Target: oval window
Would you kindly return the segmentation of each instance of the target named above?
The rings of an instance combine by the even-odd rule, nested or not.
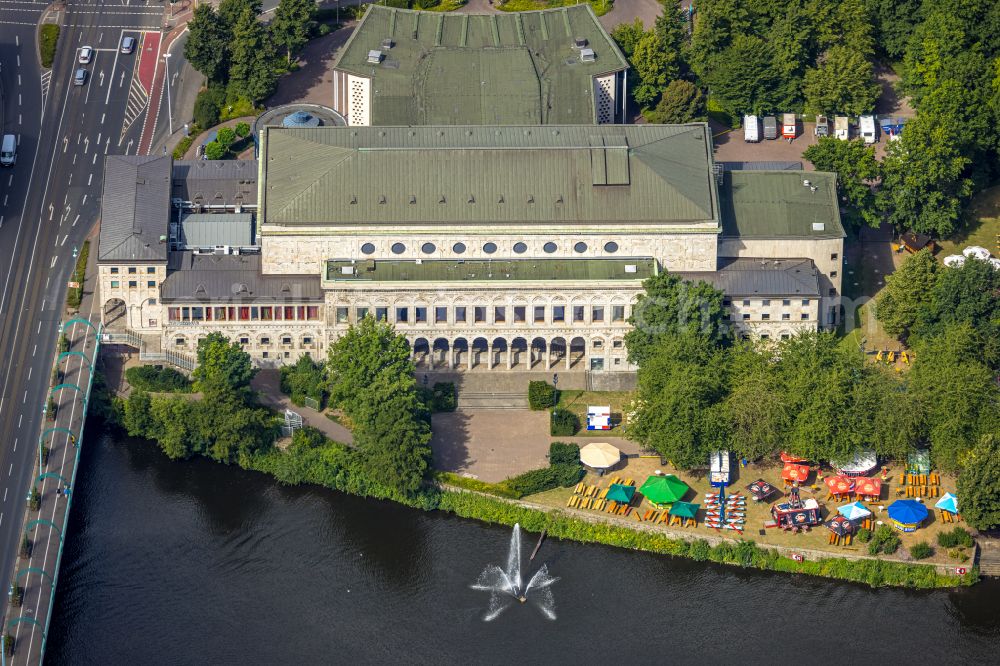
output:
[[[497,245],[492,242],[487,242],[483,247],[483,251],[488,254],[494,254],[497,250]]]
[[[518,254],[524,254],[527,250],[527,245],[523,242],[516,242],[513,247],[513,251]]]
[[[604,250],[609,253],[613,253],[618,251],[619,247],[617,243],[613,241],[608,241],[604,246]]]
[[[582,242],[577,242],[574,246],[574,251],[578,253],[583,253],[587,251],[588,247],[586,243],[581,241]]]
[[[391,249],[392,253],[397,254],[401,254],[405,252],[406,248],[404,244],[400,242],[392,244]]]
[[[544,244],[543,248],[544,252],[551,254],[555,252],[558,248],[556,243],[551,241]]]
[[[436,247],[433,243],[427,242],[421,246],[421,251],[426,254],[430,254],[435,253]]]
[[[361,247],[361,252],[366,255],[370,255],[374,253],[376,249],[374,243],[366,242]]]
[[[465,244],[461,242],[458,242],[453,245],[453,251],[457,254],[461,254],[465,252],[466,248]]]

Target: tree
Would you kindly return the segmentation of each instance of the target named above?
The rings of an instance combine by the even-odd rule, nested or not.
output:
[[[212,86],[199,92],[195,102],[193,113],[193,118],[196,124],[203,129],[211,128],[219,122],[219,115],[220,109],[225,100],[225,91],[218,87]]]
[[[254,13],[248,8],[244,8],[234,25],[231,51],[230,88],[253,103],[266,99],[274,90],[277,79],[274,63],[275,59],[273,44],[269,35]]]
[[[429,416],[425,411],[414,390],[402,390],[380,382],[376,392],[380,399],[370,404],[354,434],[354,443],[368,476],[381,485],[397,489],[405,495],[412,496],[420,489],[431,458]]]
[[[679,74],[678,52],[667,47],[655,32],[646,32],[636,45],[630,62],[638,77],[638,82],[633,90],[633,96],[637,104],[643,107],[648,107],[655,103],[671,80],[676,78]]]
[[[920,8],[923,0],[866,0],[867,17],[875,23],[877,39],[877,44],[890,61],[898,61],[905,51],[909,39],[921,17]]]
[[[238,343],[229,341],[222,333],[214,332],[198,341],[197,358],[198,364],[192,374],[197,383],[197,389],[202,392],[211,394],[230,393],[246,397],[252,379],[255,373],[249,355]]]
[[[961,513],[970,526],[979,530],[990,530],[1000,527],[1000,435],[994,434],[983,435],[966,458],[964,467],[958,478],[958,493],[961,500]]]
[[[953,232],[960,218],[963,205],[972,190],[972,182],[963,173],[972,160],[961,152],[956,136],[957,128],[933,116],[920,114],[909,122],[900,139],[889,143],[883,165],[883,181],[877,198],[879,205],[887,220],[899,229],[911,229],[923,233],[946,236]]]
[[[373,400],[368,391],[381,384],[404,388],[412,383],[414,369],[405,337],[396,334],[391,325],[368,316],[349,328],[347,332],[329,347],[327,364],[328,390],[332,400],[356,422],[364,410]]]
[[[299,358],[294,365],[281,367],[281,390],[291,396],[293,404],[304,404],[304,398],[309,397],[322,404],[325,397],[325,392],[324,388],[326,380],[322,364],[314,362],[310,355],[306,353]]]
[[[154,424],[151,414],[151,399],[148,393],[140,390],[133,390],[125,401],[123,413],[122,424],[127,434],[134,437],[150,437],[153,430]]]
[[[217,141],[211,141],[206,144],[204,153],[206,158],[210,160],[219,160],[224,159],[227,153],[227,148]]]
[[[262,0],[222,0],[219,4],[218,14],[223,25],[226,29],[231,34],[243,13],[248,10],[255,17],[261,14],[262,8]]]
[[[216,140],[223,148],[228,150],[231,145],[235,142],[236,136],[235,131],[229,127],[223,127],[218,130]]]
[[[728,314],[723,305],[723,293],[706,282],[690,282],[670,273],[664,272],[644,280],[643,286],[645,293],[639,296],[629,322],[634,328],[625,335],[625,342],[631,362],[641,365],[656,347],[667,339],[679,334],[690,333],[699,336],[713,344],[721,344],[729,339]]]
[[[886,332],[906,339],[910,330],[919,319],[928,315],[934,302],[934,291],[938,277],[939,265],[929,250],[924,249],[909,258],[893,273],[887,276],[885,288],[881,291],[877,303],[877,316]]]
[[[297,53],[307,42],[317,9],[315,0],[280,0],[275,11],[274,18],[270,25],[271,33],[275,44],[285,49],[288,63],[291,63],[293,54]]]
[[[1000,273],[988,262],[970,259],[960,267],[942,269],[937,276],[929,308],[929,317],[923,319],[916,328],[921,335],[931,334],[945,326],[964,323],[972,327],[981,343],[976,357],[995,369],[1000,365]]]
[[[244,122],[240,122],[235,125],[234,129],[236,137],[243,138],[247,137],[250,133],[250,127],[248,123]]]
[[[1000,395],[993,373],[978,357],[983,342],[969,323],[947,325],[941,333],[924,339],[916,348],[916,359],[910,374],[909,390],[914,404],[913,414],[918,420],[921,438],[929,441],[935,464],[946,471],[956,471],[962,467],[963,459],[970,447],[970,443],[978,441],[981,436],[994,431],[1000,421],[996,411],[996,405]]]
[[[806,111],[818,114],[836,112],[852,115],[858,115],[871,112],[880,93],[880,87],[873,81],[873,65],[862,53],[844,46],[832,47],[821,56],[816,67],[808,69],[805,74],[803,90]]]
[[[866,225],[877,228],[881,222],[882,217],[877,207],[873,187],[881,178],[880,166],[875,156],[875,148],[867,146],[862,141],[845,141],[832,137],[821,137],[816,144],[808,147],[803,154],[819,171],[829,171],[837,174],[838,193],[845,199],[849,207],[845,219],[854,226]]]
[[[646,33],[641,19],[637,18],[633,23],[621,23],[614,28],[611,32],[611,36],[615,41],[627,59],[631,60],[638,43]]]
[[[790,418],[785,402],[785,396],[780,385],[775,363],[776,359],[768,346],[757,349],[748,343],[744,342],[733,347],[730,353],[730,383],[729,392],[724,402],[724,409],[728,422],[731,441],[730,449],[738,456],[750,460],[756,460],[777,452],[785,445]]]
[[[706,120],[706,108],[704,95],[697,86],[687,81],[678,79],[673,81],[667,86],[655,108],[646,115],[647,120],[652,123],[666,124],[679,123],[686,123]]]
[[[777,107],[781,100],[780,88],[782,83],[782,74],[773,67],[774,55],[769,44],[759,37],[740,35],[734,39],[732,45],[712,58],[702,78],[708,85],[712,98],[716,99],[723,109],[733,115],[741,115],[745,113],[761,114]]]
[[[724,372],[725,354],[699,335],[687,332],[667,338],[650,351],[639,370],[638,411],[629,432],[642,444],[654,450],[678,467],[687,468],[704,465],[711,451],[726,448],[729,440],[726,416],[721,401],[725,393]]]
[[[228,53],[229,49],[227,29],[223,21],[210,2],[196,5],[191,19],[187,24],[189,32],[184,48],[184,56],[196,70],[207,77],[210,82],[226,83],[228,73]]]

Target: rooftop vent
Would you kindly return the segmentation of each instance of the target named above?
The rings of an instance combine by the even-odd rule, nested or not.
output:
[[[825,222],[813,222],[812,225],[812,230],[816,232],[821,232],[825,230]]]
[[[382,62],[383,56],[382,52],[379,50],[369,50],[367,58],[367,62],[371,64],[378,64]]]
[[[382,50],[387,51],[391,49],[394,45],[394,41],[390,38],[382,39],[381,46]]]
[[[580,52],[580,58],[582,62],[594,62],[596,59],[596,55],[593,49],[589,48],[583,48]]]
[[[573,43],[574,48],[578,49],[582,49],[586,48],[588,44],[588,39],[579,36],[574,38]]]

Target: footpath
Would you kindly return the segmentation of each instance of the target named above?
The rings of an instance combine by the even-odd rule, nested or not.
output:
[[[13,657],[6,662],[10,664],[42,664],[58,578],[83,438],[87,404],[99,347],[100,312],[94,294],[85,289],[78,315],[64,315],[61,327],[65,351],[53,353],[53,370],[48,401],[44,408],[46,416],[38,444],[39,449],[31,492],[25,500],[27,505],[23,523],[23,541],[11,575],[4,634],[13,639]],[[96,276],[96,252],[90,252],[86,276]],[[96,240],[96,234],[91,235],[92,246]]]

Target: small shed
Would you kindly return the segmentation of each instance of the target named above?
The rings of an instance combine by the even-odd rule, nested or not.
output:
[[[932,252],[936,252],[938,248],[929,235],[917,233],[912,231],[908,231],[901,236],[900,243],[904,250],[912,254],[916,253],[925,248],[929,248]]]
[[[588,406],[587,413],[587,430],[611,430],[611,406]]]

